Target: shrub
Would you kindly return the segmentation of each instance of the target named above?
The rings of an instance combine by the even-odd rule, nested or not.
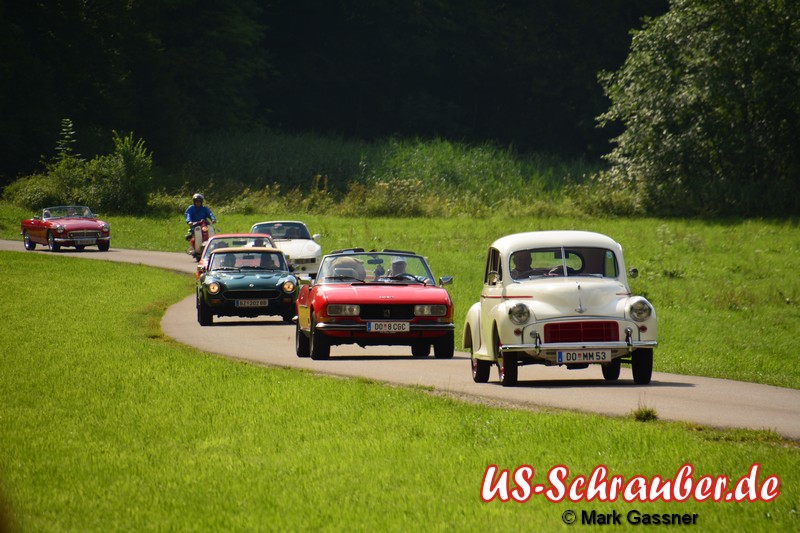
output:
[[[46,206],[61,205],[69,202],[66,196],[66,192],[56,177],[43,174],[35,174],[17,180],[6,187],[3,195],[4,199],[15,205],[35,210],[41,209]]]

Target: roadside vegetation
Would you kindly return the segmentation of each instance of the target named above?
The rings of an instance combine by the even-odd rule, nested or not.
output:
[[[470,305],[477,302],[481,288],[486,249],[495,238],[514,232],[554,229],[578,229],[607,233],[623,245],[628,268],[637,267],[641,276],[630,281],[633,292],[646,296],[656,306],[659,322],[659,343],[654,362],[656,371],[732,379],[795,388],[800,387],[800,370],[795,363],[796,330],[800,320],[800,279],[794,273],[794,262],[800,248],[800,234],[797,221],[734,220],[723,222],[638,218],[551,217],[495,215],[480,219],[462,217],[440,218],[377,218],[316,215],[287,209],[240,214],[228,213],[224,208],[217,210],[219,232],[247,232],[253,223],[276,218],[303,219],[313,233],[320,233],[323,253],[345,247],[410,249],[427,257],[436,276],[455,275],[454,285],[447,287],[455,303],[457,348],[461,346],[462,322]],[[112,228],[112,247],[184,252],[182,209],[169,216],[107,216]],[[19,240],[19,221],[33,213],[0,202],[0,238]]]
[[[798,447],[766,432],[720,431],[690,425],[557,412],[529,412],[469,404],[417,390],[354,379],[338,379],[226,360],[175,344],[160,334],[159,321],[164,309],[191,291],[191,277],[146,267],[15,252],[1,252],[0,266],[10,287],[26,287],[25,297],[7,301],[5,331],[0,362],[0,443],[0,486],[15,525],[24,531],[89,530],[195,530],[404,530],[415,529],[472,531],[559,528],[563,511],[697,513],[702,530],[796,531],[799,497]],[[754,462],[761,465],[760,477],[779,475],[781,495],[772,502],[718,503],[551,503],[537,495],[524,504],[480,501],[480,484],[487,464],[512,469],[527,463],[536,469],[534,482],[544,482],[547,468],[564,463],[573,475],[588,475],[600,463],[614,475],[672,477],[683,463],[692,463],[697,473],[740,478]]]

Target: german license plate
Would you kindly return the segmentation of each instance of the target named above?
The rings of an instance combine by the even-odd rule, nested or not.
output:
[[[79,239],[75,239],[75,244],[78,245],[91,245],[95,244],[96,240],[92,238],[77,238]]]
[[[580,351],[557,351],[557,363],[578,363],[605,362],[611,360],[611,352],[606,350],[596,350]]]
[[[394,322],[389,321],[385,322],[367,322],[367,332],[388,333],[401,333],[410,331],[410,322]]]
[[[244,300],[235,300],[235,306],[241,308],[267,307],[268,307],[269,301],[268,299],[248,299]]]

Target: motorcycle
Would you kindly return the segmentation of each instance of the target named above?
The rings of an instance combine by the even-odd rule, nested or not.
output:
[[[195,261],[199,261],[202,255],[204,247],[207,242],[215,233],[214,226],[210,224],[207,220],[203,220],[192,223],[191,226],[188,253],[194,257]]]

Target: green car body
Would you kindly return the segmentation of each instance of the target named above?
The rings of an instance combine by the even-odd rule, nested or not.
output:
[[[208,269],[198,278],[196,290],[197,319],[201,326],[212,326],[214,316],[255,317],[268,315],[279,316],[286,322],[291,322],[296,312],[295,304],[299,290],[297,278],[293,275],[284,255],[279,249],[250,247],[248,248],[226,248],[213,251],[208,261]]]

